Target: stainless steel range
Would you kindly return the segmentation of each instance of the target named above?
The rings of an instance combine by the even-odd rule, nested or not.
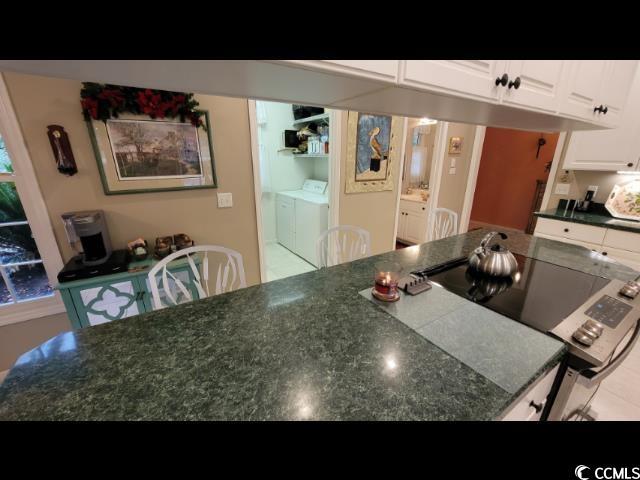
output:
[[[607,279],[515,254],[518,265],[517,273],[507,278],[482,275],[470,267],[465,257],[435,267],[411,273],[417,281],[427,278],[454,293],[538,330],[562,339],[569,346],[569,354],[561,365],[543,413],[542,419],[561,420],[588,418],[589,404],[600,382],[614,371],[631,351],[639,336],[640,303],[639,286],[635,283]]]

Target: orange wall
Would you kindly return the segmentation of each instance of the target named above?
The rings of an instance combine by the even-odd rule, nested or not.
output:
[[[559,133],[544,133],[543,135],[547,142],[540,150],[539,158],[536,158],[537,142],[541,135],[539,132],[532,132],[488,127],[486,131],[471,215],[471,220],[524,230],[527,225],[535,192],[536,180],[547,180],[548,174],[545,170],[545,163],[552,161]]]

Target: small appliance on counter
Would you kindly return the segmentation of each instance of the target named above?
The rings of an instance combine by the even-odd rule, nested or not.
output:
[[[112,250],[104,214],[101,210],[63,213],[62,217],[69,242],[75,250],[78,241],[82,247],[82,253],[72,258],[57,275],[58,281],[63,282],[126,271],[129,259],[127,250]]]
[[[598,190],[598,186],[589,186],[583,201],[577,203],[576,210],[582,212],[589,212],[592,210],[592,206],[593,200]]]

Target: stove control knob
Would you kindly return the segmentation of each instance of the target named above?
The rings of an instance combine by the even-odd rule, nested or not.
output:
[[[596,339],[602,335],[604,329],[604,325],[594,320],[588,319],[582,326],[582,328],[586,330],[591,332],[596,335]]]
[[[637,281],[629,281],[623,286],[619,292],[621,295],[631,299],[634,299],[640,292],[640,282],[636,280]]]
[[[572,336],[574,340],[575,340],[579,343],[588,347],[592,345],[595,339],[593,334],[582,328],[579,328],[574,332]]]

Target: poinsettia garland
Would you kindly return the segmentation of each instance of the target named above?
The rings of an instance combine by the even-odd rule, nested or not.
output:
[[[103,84],[88,82],[84,82],[80,94],[83,114],[86,120],[92,119],[105,121],[111,118],[118,118],[119,114],[125,112],[136,114],[147,115],[152,119],[173,118],[179,117],[181,122],[188,121],[197,127],[207,128],[203,121],[204,112],[196,109],[199,105],[192,93],[185,93],[134,87],[127,87],[109,84]]]

